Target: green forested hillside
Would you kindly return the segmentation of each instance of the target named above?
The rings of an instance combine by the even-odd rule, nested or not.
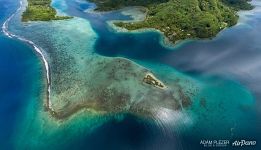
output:
[[[247,3],[249,0],[89,0],[97,4],[97,10],[102,11],[117,9],[128,6],[143,6],[148,8],[148,13],[146,18],[143,22],[127,23],[122,22],[114,23],[118,26],[123,27],[129,30],[133,30],[145,28],[154,28],[159,30],[164,33],[169,40],[173,42],[184,39],[191,38],[207,38],[215,36],[219,31],[226,27],[234,26],[237,22],[238,18],[236,11],[240,9],[250,9],[253,7]]]
[[[51,2],[51,0],[26,0],[28,1],[28,5],[25,12],[23,13],[22,17],[22,21],[26,22],[27,21],[45,21],[54,20],[67,19],[71,17],[66,16],[56,16],[56,10],[50,6]]]

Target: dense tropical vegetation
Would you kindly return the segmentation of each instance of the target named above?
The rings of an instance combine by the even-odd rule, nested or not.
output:
[[[56,16],[57,13],[55,9],[50,6],[51,2],[51,0],[26,0],[28,1],[28,5],[25,12],[23,13],[22,17],[22,21],[26,22],[29,21],[44,21],[55,20],[68,19],[72,17],[64,16]]]
[[[97,6],[96,10],[101,11],[105,11],[117,9],[122,8],[128,6],[143,6],[148,8],[148,12],[147,16],[145,20],[141,22],[131,22],[133,23],[120,22],[114,23],[118,26],[123,27],[129,30],[133,30],[145,28],[154,28],[159,30],[164,33],[167,38],[174,43],[179,40],[190,38],[207,38],[215,36],[219,31],[227,27],[233,26],[237,23],[238,17],[236,11],[240,9],[252,9],[252,6],[247,2],[250,0],[90,0],[91,2],[95,2]]]

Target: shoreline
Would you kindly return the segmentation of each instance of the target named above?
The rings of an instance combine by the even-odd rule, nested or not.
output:
[[[130,20],[126,21],[118,20],[111,20],[107,21],[108,26],[110,27],[112,32],[119,33],[126,33],[137,34],[141,33],[152,32],[156,33],[160,35],[160,39],[159,43],[164,47],[172,49],[176,49],[176,48],[181,46],[189,42],[196,41],[205,41],[212,40],[218,37],[220,33],[229,28],[225,28],[222,30],[216,35],[212,37],[206,38],[189,38],[182,40],[178,40],[174,43],[170,41],[168,37],[166,37],[164,33],[158,29],[154,28],[144,28],[133,30],[129,30],[125,28],[115,25],[115,23],[120,22],[126,22],[130,23],[133,22],[137,22],[137,20]]]
[[[48,62],[43,53],[41,48],[39,47],[33,42],[24,38],[14,34],[9,31],[8,28],[9,23],[15,15],[19,13],[21,11],[23,4],[24,4],[22,0],[20,1],[20,5],[18,9],[3,23],[2,27],[2,31],[6,37],[13,39],[14,38],[24,42],[28,44],[41,56],[41,60],[43,61],[45,68],[46,75],[47,87],[47,95],[46,106],[48,110],[53,112],[55,110],[52,108],[52,104],[50,98],[51,88],[51,84],[50,71]]]
[[[121,22],[128,23],[138,22],[141,20],[137,20],[133,19],[131,20],[109,20],[107,21],[107,25],[110,27],[112,32],[119,33],[129,33],[136,34],[150,32],[158,33],[160,35],[160,39],[162,40],[159,41],[162,46],[167,48],[174,49],[183,45],[189,42],[198,41],[207,41],[212,40],[218,37],[226,30],[231,28],[231,27],[227,27],[219,31],[215,36],[206,38],[196,38],[198,37],[193,38],[189,38],[181,40],[177,40],[174,44],[172,41],[171,42],[167,36],[165,36],[164,32],[160,31],[159,29],[153,28],[144,28],[133,30],[129,30],[123,27],[120,27],[114,24],[117,23]],[[237,25],[241,23],[238,21],[233,27],[237,26]]]

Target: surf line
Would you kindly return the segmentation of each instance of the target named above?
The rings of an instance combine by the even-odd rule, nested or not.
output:
[[[41,48],[39,47],[33,42],[24,38],[14,34],[9,31],[8,30],[8,25],[11,19],[18,13],[19,13],[22,8],[24,2],[20,1],[20,5],[18,9],[6,20],[2,26],[2,31],[7,37],[11,38],[15,38],[28,44],[32,46],[36,52],[40,55],[42,60],[44,63],[45,68],[46,72],[47,86],[47,106],[50,111],[54,112],[50,98],[51,88],[50,74],[49,69],[49,65],[43,53]]]

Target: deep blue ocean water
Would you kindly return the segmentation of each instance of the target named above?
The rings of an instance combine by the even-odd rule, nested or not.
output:
[[[64,145],[60,145],[60,149],[91,149],[105,150],[128,149],[132,150],[147,149],[172,149],[182,143],[184,149],[202,149],[199,140],[203,138],[208,138],[213,139],[222,137],[227,139],[232,135],[224,130],[234,123],[236,129],[235,133],[237,138],[256,140],[260,139],[261,132],[260,127],[259,113],[255,112],[259,110],[261,85],[258,69],[260,65],[259,61],[261,52],[259,44],[261,39],[256,31],[260,31],[261,23],[261,18],[257,15],[247,23],[253,25],[250,27],[240,26],[222,32],[220,36],[212,41],[200,41],[188,42],[183,44],[177,48],[165,48],[159,43],[161,36],[155,32],[150,32],[137,34],[119,33],[114,33],[109,30],[105,21],[113,19],[130,19],[130,17],[124,16],[117,12],[101,15],[89,14],[82,12],[86,9],[93,6],[93,4],[87,3],[80,3],[70,0],[66,1],[70,7],[67,11],[68,14],[88,19],[95,31],[100,36],[96,44],[96,53],[107,56],[122,56],[133,60],[145,66],[149,64],[157,63],[167,65],[178,69],[178,70],[200,79],[206,74],[212,74],[229,82],[208,81],[213,85],[204,92],[209,94],[205,96],[210,98],[210,100],[218,99],[216,93],[220,93],[220,98],[224,98],[222,94],[230,96],[225,99],[227,103],[223,105],[224,101],[220,101],[218,104],[214,101],[209,102],[210,108],[217,111],[208,111],[199,109],[196,105],[192,107],[192,111],[199,113],[199,121],[194,128],[178,136],[178,140],[175,132],[169,131],[168,135],[163,134],[161,130],[155,124],[141,120],[133,116],[128,115],[121,121],[114,119],[96,129],[91,135],[81,136]],[[40,60],[31,47],[16,40],[10,39],[4,36],[1,31],[0,36],[0,149],[8,150],[13,148],[17,127],[23,118],[25,108],[30,101],[39,100],[40,89],[39,85],[42,80],[41,72],[43,68]],[[18,1],[0,0],[0,24],[2,24],[7,17],[18,7]],[[256,102],[243,101],[252,93]],[[241,87],[241,83],[251,90],[250,94],[246,93]],[[234,103],[239,96],[243,99],[238,99],[239,103]],[[235,82],[229,81],[236,78]],[[253,108],[253,103],[258,107]],[[239,91],[243,93],[232,93]]]
[[[19,123],[19,121],[23,115],[23,111],[29,101],[35,98],[38,92],[37,88],[37,84],[41,78],[41,65],[40,61],[30,47],[19,41],[10,39],[5,36],[0,31],[0,150],[9,150],[13,149],[13,143],[12,138],[16,132],[16,128]],[[18,1],[0,0],[0,23],[1,25],[8,16],[16,10],[19,4]]]

